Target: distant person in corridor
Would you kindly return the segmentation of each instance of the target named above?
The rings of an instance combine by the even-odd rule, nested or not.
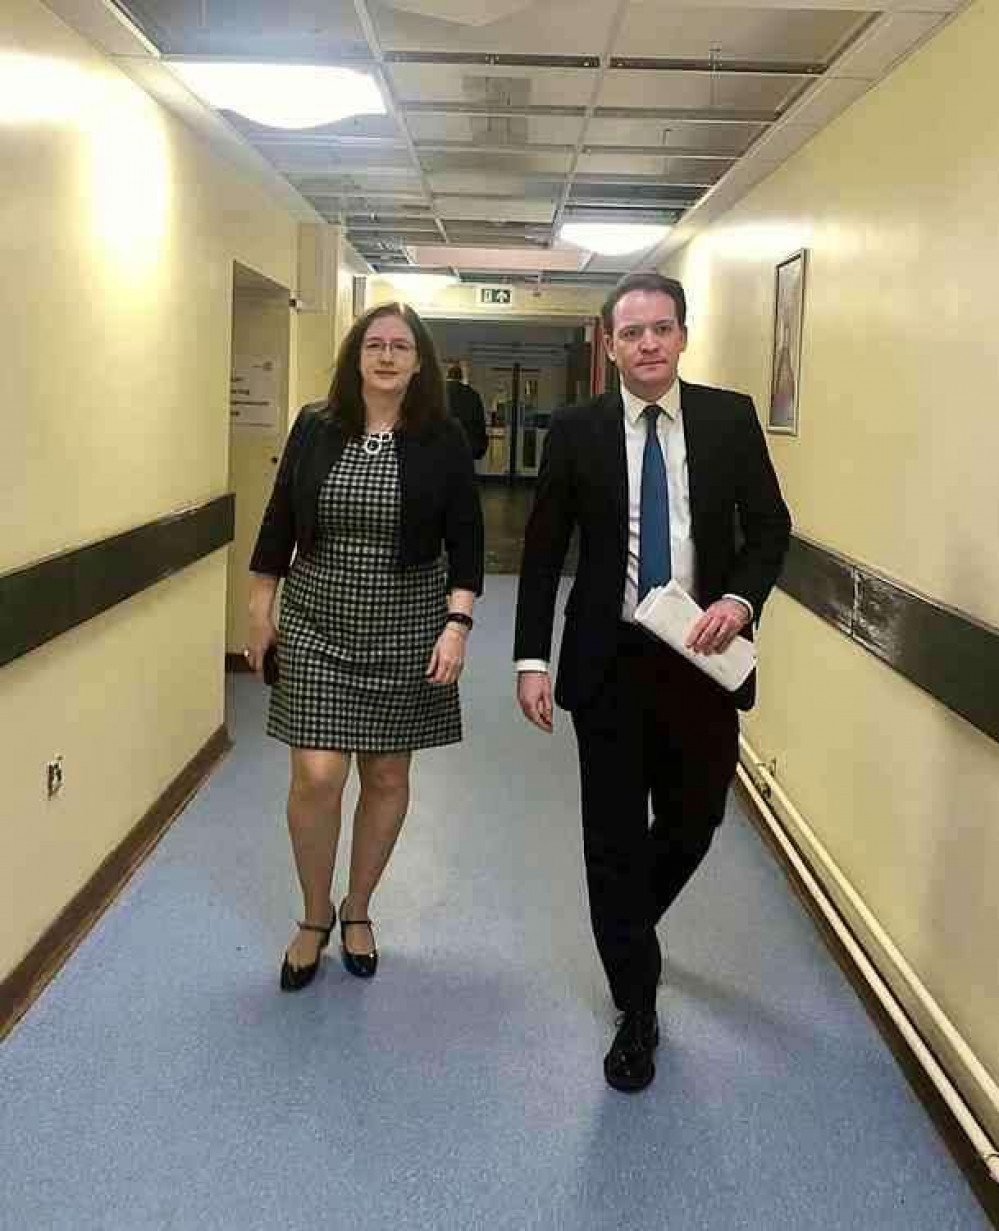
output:
[[[474,460],[479,460],[485,455],[488,443],[484,407],[480,396],[476,390],[464,382],[460,365],[454,364],[448,368],[446,387],[449,410],[453,417],[458,420],[465,432]]]
[[[620,1020],[604,1065],[606,1081],[618,1090],[638,1091],[653,1081],[659,1032],[655,1005],[662,958],[655,927],[703,860],[722,816],[737,760],[738,710],[754,703],[754,676],[734,696],[634,622],[635,607],[649,590],[673,578],[706,609],[690,633],[689,648],[707,656],[724,650],[739,633],[749,637],[780,571],[789,540],[790,520],[750,397],[679,380],[677,365],[687,342],[685,293],[679,283],[655,273],[629,274],[611,293],[602,310],[604,345],[621,378],[621,390],[555,413],[545,444],[533,510],[526,530],[517,607],[515,646],[519,704],[528,720],[551,732],[553,696],[549,674],[556,593],[570,535],[578,528],[581,555],[568,601],[554,698],[572,716],[579,752],[584,852],[593,931]]]

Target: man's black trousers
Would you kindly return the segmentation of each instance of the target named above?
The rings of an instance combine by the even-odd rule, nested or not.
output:
[[[732,697],[690,663],[637,626],[621,622],[617,655],[597,695],[572,714],[579,750],[584,853],[593,931],[615,1003],[622,1010],[653,1008],[662,959],[654,927],[701,864],[721,819],[738,758],[738,717]]]

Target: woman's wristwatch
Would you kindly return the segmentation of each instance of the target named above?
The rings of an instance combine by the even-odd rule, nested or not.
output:
[[[459,625],[467,631],[470,631],[474,626],[474,621],[471,616],[458,612],[452,612],[447,615],[445,622]]]

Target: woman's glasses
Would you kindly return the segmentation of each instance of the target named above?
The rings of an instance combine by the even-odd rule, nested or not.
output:
[[[415,353],[416,348],[413,343],[402,339],[383,340],[371,338],[364,341],[362,347],[364,353],[370,355],[380,354],[387,350],[393,357],[408,357]]]

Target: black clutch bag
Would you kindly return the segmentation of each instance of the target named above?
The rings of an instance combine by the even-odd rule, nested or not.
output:
[[[272,644],[265,653],[262,666],[262,672],[264,681],[268,686],[273,687],[279,682],[279,667],[277,649],[276,644]]]

